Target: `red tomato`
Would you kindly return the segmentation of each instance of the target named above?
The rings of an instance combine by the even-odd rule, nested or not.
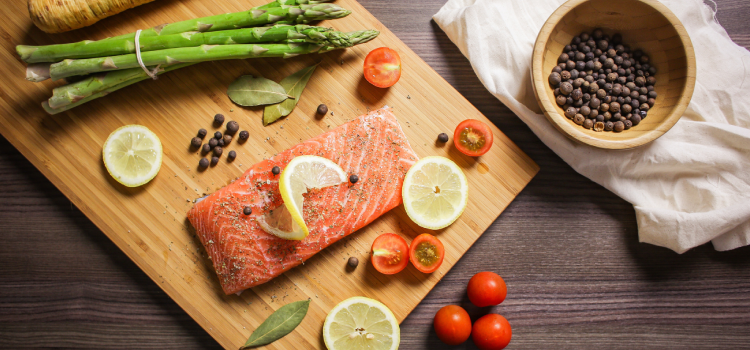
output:
[[[475,157],[480,156],[488,152],[493,143],[493,134],[490,128],[484,123],[480,121],[472,119],[467,119],[460,123],[454,131],[454,144],[458,150],[466,155]]]
[[[372,256],[371,261],[376,270],[384,274],[389,275],[397,273],[405,269],[409,261],[407,256],[408,246],[403,238],[393,233],[386,233],[377,237],[373,243],[372,248]]]
[[[512,336],[512,332],[510,324],[503,316],[496,314],[489,314],[480,318],[474,323],[471,334],[475,345],[481,350],[497,350],[504,349],[509,343]]]
[[[401,73],[401,62],[399,54],[395,51],[386,47],[381,47],[370,52],[366,57],[364,63],[364,75],[367,81],[377,87],[384,88],[392,86],[400,79]]]
[[[449,345],[458,345],[466,341],[471,334],[472,330],[471,320],[468,314],[462,307],[455,305],[447,305],[439,310],[434,317],[434,326],[436,334],[440,340]]]
[[[437,270],[443,262],[444,256],[444,246],[436,237],[428,233],[424,233],[416,237],[411,243],[409,250],[410,262],[420,271],[424,273],[431,273]]]
[[[492,272],[480,272],[473,276],[468,283],[467,292],[469,300],[478,307],[483,307],[501,304],[505,300],[507,293],[507,287],[503,279],[498,275]]]

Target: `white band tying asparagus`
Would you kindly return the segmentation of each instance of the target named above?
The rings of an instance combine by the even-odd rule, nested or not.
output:
[[[138,62],[140,66],[147,74],[150,77],[154,80],[158,79],[157,73],[161,65],[156,66],[153,71],[149,71],[143,62],[141,57],[141,53],[139,41],[139,38],[141,31],[140,29],[136,31],[134,40],[136,57]]]

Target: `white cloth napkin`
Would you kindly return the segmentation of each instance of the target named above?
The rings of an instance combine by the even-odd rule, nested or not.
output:
[[[692,39],[697,62],[697,82],[692,100],[683,116],[670,131],[650,144],[628,151],[608,151],[577,143],[556,130],[542,114],[534,96],[530,75],[531,56],[537,35],[546,20],[565,0],[450,0],[433,18],[469,60],[479,78],[487,89],[521,118],[542,141],[578,172],[603,186],[634,205],[638,224],[640,241],[666,247],[680,253],[710,241],[716,250],[728,250],[750,244],[750,52],[732,42],[725,30],[716,22],[713,11],[700,0],[661,0],[682,22]]]

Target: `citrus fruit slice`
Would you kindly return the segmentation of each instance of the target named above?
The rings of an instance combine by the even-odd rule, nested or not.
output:
[[[298,240],[303,239],[310,233],[303,219],[303,205],[304,199],[303,195],[309,189],[317,189],[340,184],[347,181],[346,173],[337,164],[330,160],[322,157],[306,155],[296,157],[290,161],[280,175],[279,184],[279,188],[284,204],[290,215],[293,221],[293,230],[284,234],[286,237],[277,236],[287,239]],[[277,234],[272,232],[268,233]]]
[[[162,146],[158,137],[146,127],[139,125],[127,125],[119,128],[110,134],[103,146],[103,160],[106,168],[111,176],[120,183],[128,187],[136,187],[146,184],[155,177],[160,168],[162,160]]]
[[[436,230],[446,227],[454,222],[463,212],[468,202],[468,184],[465,176],[460,168],[452,161],[446,158],[437,156],[423,157],[409,169],[405,177],[402,190],[402,196],[406,212],[413,221],[420,226],[429,229]]]
[[[323,329],[324,341],[328,350],[397,350],[400,342],[400,330],[398,322],[388,307],[378,301],[363,297],[353,297],[343,301],[333,308],[326,318]]]

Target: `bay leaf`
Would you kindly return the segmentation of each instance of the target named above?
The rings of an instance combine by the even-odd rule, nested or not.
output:
[[[293,99],[288,99],[280,103],[267,106],[264,111],[263,120],[264,125],[267,125],[281,118],[290,114],[297,104],[304,88],[317,67],[317,64],[303,69],[283,79],[280,83],[285,90],[287,94],[293,97]]]
[[[310,299],[290,303],[281,307],[268,317],[251,335],[244,345],[239,350],[244,350],[260,346],[269,344],[283,337],[295,329],[301,322],[304,318],[309,308]]]
[[[288,99],[290,97],[281,85],[271,80],[261,77],[254,77],[251,75],[245,75],[240,77],[230,84],[227,91],[229,98],[235,103],[241,106],[255,106],[276,104]]]

